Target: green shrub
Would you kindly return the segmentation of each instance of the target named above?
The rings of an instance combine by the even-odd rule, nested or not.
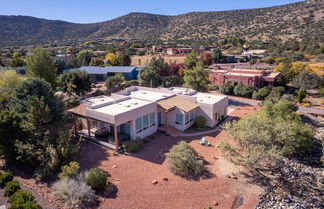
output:
[[[20,189],[19,182],[15,181],[10,181],[8,182],[7,182],[5,187],[4,190],[4,195],[5,197],[9,197],[13,194]]]
[[[13,174],[12,176],[11,172],[9,172],[1,171],[0,174],[0,186],[5,186],[7,182],[12,181],[13,179]]]
[[[322,87],[319,89],[319,93],[320,97],[324,97],[324,87]]]
[[[248,98],[252,98],[253,92],[255,91],[255,87],[254,86],[246,85],[245,85],[243,89],[242,96],[243,97]]]
[[[221,93],[228,95],[232,95],[233,93],[234,88],[234,84],[231,82],[227,82],[223,84],[220,88],[221,89],[219,89]]]
[[[65,165],[61,167],[62,171],[59,175],[59,179],[60,177],[61,179],[67,177],[76,177],[79,173],[80,171],[80,167],[78,162],[73,162],[75,161],[71,162],[70,161],[69,165]]]
[[[298,90],[297,97],[297,101],[298,103],[302,103],[303,101],[306,97],[306,92],[302,90],[300,90],[299,92]]]
[[[88,173],[86,177],[86,181],[89,186],[94,190],[97,192],[101,192],[105,190],[107,186],[107,179],[108,175],[107,172],[106,172],[101,169],[97,168],[91,168]]]
[[[271,90],[271,89],[267,87],[263,87],[263,88],[258,89],[260,90],[255,90],[253,93],[252,98],[258,100],[263,100],[270,94]]]
[[[91,95],[95,97],[98,96],[104,95],[104,92],[98,89]]]
[[[195,126],[198,128],[204,128],[206,126],[207,120],[202,116],[198,116],[197,118],[196,116],[195,122]]]
[[[79,177],[81,178],[64,178],[55,183],[52,188],[53,188],[53,195],[55,199],[64,202],[64,204],[68,207],[73,208],[71,207],[80,208],[88,208],[96,201],[96,197],[95,193],[91,188],[84,180],[80,175]]]
[[[143,140],[139,139],[135,139],[137,140],[129,141],[125,141],[122,143],[122,147],[125,152],[132,153],[138,150],[143,143]]]
[[[188,178],[197,177],[202,174],[205,169],[203,163],[203,161],[199,158],[198,153],[194,150],[192,146],[183,141],[182,141],[178,143],[180,144],[175,145],[171,148],[170,152],[167,157],[168,159],[168,163],[170,171],[176,175],[177,175]]]
[[[238,83],[234,88],[233,90],[233,94],[237,96],[242,96],[243,94],[244,89],[244,85],[242,83]]]
[[[41,208],[34,199],[32,193],[23,190],[19,190],[14,193],[14,194],[10,196],[8,201],[11,205],[9,209],[41,209]]]

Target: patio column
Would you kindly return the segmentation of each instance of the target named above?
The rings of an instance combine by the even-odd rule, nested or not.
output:
[[[77,133],[77,129],[76,116],[72,116],[73,120],[74,131],[76,135]]]
[[[114,130],[115,142],[115,146],[117,150],[119,146],[118,133],[117,127],[115,124],[114,126]]]
[[[86,118],[87,123],[88,135],[90,137],[91,137],[90,126],[90,122],[88,118]]]

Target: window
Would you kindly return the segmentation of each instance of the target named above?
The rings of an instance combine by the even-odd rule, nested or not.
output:
[[[144,117],[143,115],[143,130],[145,130],[149,128],[149,115],[145,115]]]
[[[189,113],[190,121],[191,123],[194,119],[194,111],[192,111]]]
[[[214,120],[217,121],[218,119],[218,113],[215,113],[214,116]]]
[[[185,116],[185,124],[188,124],[189,122],[189,113],[186,113]]]
[[[96,128],[98,128],[98,121],[94,120],[92,120],[91,123],[91,127]]]
[[[142,118],[138,118],[138,120],[137,118],[135,124],[136,122],[135,126],[136,124],[136,133],[138,133],[142,132]]]
[[[151,113],[150,114],[150,127],[153,127],[155,124],[155,112]]]
[[[182,125],[183,123],[183,114],[176,114],[176,119],[175,123],[179,125]]]

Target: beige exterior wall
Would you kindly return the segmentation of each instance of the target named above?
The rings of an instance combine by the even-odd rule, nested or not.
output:
[[[213,127],[218,124],[219,121],[221,117],[222,116],[226,117],[227,115],[228,102],[228,98],[227,97],[214,104],[203,104],[199,103],[199,107],[196,113],[196,116],[203,116],[207,121],[207,126],[209,127]],[[214,120],[215,115],[217,112],[218,116],[217,120]]]

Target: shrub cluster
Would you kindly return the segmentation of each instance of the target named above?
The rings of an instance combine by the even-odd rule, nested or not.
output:
[[[258,89],[260,90],[255,90],[253,93],[252,98],[258,100],[263,100],[270,94],[271,90],[271,89],[267,87],[263,87],[263,88]]]
[[[125,141],[122,143],[122,147],[125,152],[132,153],[138,150],[143,143],[143,140],[139,139],[135,139],[137,140],[129,141]]]
[[[13,176],[10,172],[0,171],[0,186],[2,186],[2,187],[6,185],[6,183],[7,183],[13,180]]]
[[[103,192],[107,187],[107,179],[108,175],[107,172],[104,171],[98,168],[91,168],[88,173],[86,177],[86,182],[91,188],[97,192]]]
[[[25,191],[20,188],[19,182],[15,181],[13,181],[13,176],[10,172],[0,171],[0,185],[5,187],[4,188],[4,196],[9,198],[7,203],[10,203],[10,209],[41,209],[41,208],[34,199],[33,195],[29,192]]]
[[[80,170],[80,167],[78,163],[73,161],[74,162],[70,162],[69,165],[66,165],[62,166],[62,171],[59,175],[59,178],[74,177],[75,177],[79,174]]]
[[[219,88],[220,92],[226,95],[233,95],[242,97],[251,98],[253,93],[256,89],[255,87],[248,85],[244,85],[240,83],[236,84],[232,82],[226,82]]]
[[[177,175],[188,178],[194,178],[202,174],[205,170],[203,162],[198,155],[198,153],[194,150],[192,146],[183,141],[182,141],[178,144],[173,146],[170,151],[167,158],[168,158],[169,170],[170,168],[171,172]]]
[[[87,208],[91,206],[96,202],[97,198],[94,192],[104,192],[109,195],[115,191],[116,191],[116,186],[106,180],[110,174],[98,168],[93,168],[88,171],[90,172],[80,173],[79,164],[76,162],[71,162],[70,164],[62,167],[62,172],[58,175],[61,179],[53,185],[53,195],[55,199],[61,201],[68,207]]]
[[[58,200],[63,201],[65,205],[69,207],[73,207],[86,208],[92,205],[96,200],[96,196],[94,190],[92,190],[90,186],[85,182],[81,176],[77,177],[79,178],[64,178],[60,180],[53,185],[53,195],[56,200]]]
[[[198,116],[197,118],[196,116],[195,122],[195,126],[198,128],[204,128],[206,126],[207,120],[202,116]]]

